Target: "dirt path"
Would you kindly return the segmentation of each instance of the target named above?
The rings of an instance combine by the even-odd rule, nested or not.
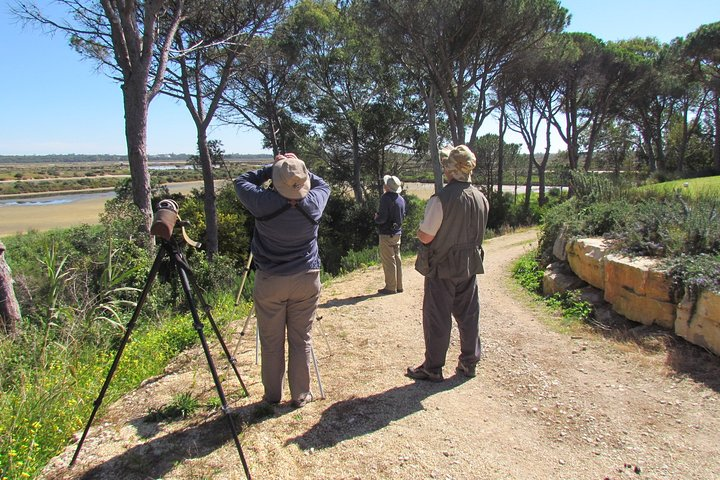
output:
[[[535,308],[509,281],[509,265],[536,241],[536,232],[528,231],[486,241],[487,274],[481,277],[481,335],[485,352],[475,379],[463,380],[453,376],[458,347],[455,329],[442,384],[417,383],[403,376],[406,367],[420,363],[423,353],[421,318],[422,280],[408,259],[404,294],[376,296],[383,273],[376,267],[346,276],[325,287],[320,310],[322,328],[315,328],[315,343],[326,397],[296,411],[285,405],[270,411],[259,405],[262,389],[252,339],[243,340],[239,363],[251,397],[232,401],[233,412],[243,425],[242,446],[254,479],[688,479],[720,479],[720,385],[718,360],[680,342],[653,353],[588,334],[570,336],[551,331],[540,319],[548,312]],[[149,408],[164,405],[175,394],[190,390],[208,398],[215,394],[201,351],[192,351],[179,360],[168,373],[116,403],[105,417],[95,422],[74,469],[64,468],[75,448],[69,449],[49,468],[47,478],[198,479],[245,479],[224,415],[204,412],[178,423],[150,423],[142,421]],[[224,383],[232,399],[238,390],[230,378]],[[697,357],[705,359],[704,367],[697,368]]]

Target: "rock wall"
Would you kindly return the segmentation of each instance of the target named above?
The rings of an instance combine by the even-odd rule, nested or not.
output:
[[[610,253],[608,241],[596,238],[584,238],[566,242],[565,248],[567,263],[574,274],[582,280],[603,291],[604,300],[611,304],[616,312],[633,321],[646,325],[656,325],[669,330],[674,330],[676,334],[695,344],[699,345],[720,356],[720,295],[712,292],[703,292],[696,298],[686,292],[681,302],[674,298],[671,280],[657,259],[645,257],[629,257]],[[554,264],[546,272],[543,282],[545,294],[551,294],[577,286],[562,273],[562,268]]]

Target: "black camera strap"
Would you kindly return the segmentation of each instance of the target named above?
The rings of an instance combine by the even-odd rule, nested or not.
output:
[[[278,216],[291,208],[295,208],[306,217],[311,224],[315,225],[319,225],[319,221],[313,219],[307,211],[299,204],[298,200],[288,200],[287,204],[284,205],[276,211],[267,215],[260,217],[254,217],[258,221],[267,221],[272,219]]]

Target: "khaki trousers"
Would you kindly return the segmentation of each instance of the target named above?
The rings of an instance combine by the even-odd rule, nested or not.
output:
[[[299,400],[303,394],[310,392],[310,366],[312,359],[311,331],[318,303],[321,285],[319,272],[307,272],[291,275],[272,275],[257,270],[255,279],[254,298],[261,349],[261,375],[264,388],[264,399],[270,402],[279,402],[282,398],[285,369],[285,337],[287,331],[288,347],[288,383],[292,400]]]
[[[402,273],[402,260],[400,254],[401,235],[389,235],[379,234],[379,253],[384,272],[385,280],[385,284],[384,288],[391,291],[403,290]]]

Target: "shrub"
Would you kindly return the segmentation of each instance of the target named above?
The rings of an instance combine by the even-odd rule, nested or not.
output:
[[[673,288],[677,301],[686,291],[693,300],[704,290],[720,293],[720,255],[700,254],[698,255],[683,255],[669,259],[664,262],[664,266],[668,268],[670,276],[673,280]]]
[[[356,251],[352,250],[341,258],[340,267],[340,274],[345,273],[360,269],[366,268],[379,262],[378,249],[376,248],[368,248],[361,251]]]
[[[582,194],[552,209],[544,216],[540,245],[540,258],[544,265],[552,261],[552,247],[556,238],[563,233],[569,238],[583,236],[601,236],[615,240],[612,248],[625,254],[652,256],[669,259],[676,285],[691,288],[716,288],[710,278],[716,270],[712,261],[720,252],[720,199],[715,190],[686,196],[674,191],[642,189],[631,191],[621,186],[616,188],[607,186],[603,181],[586,181],[579,190]]]
[[[539,265],[537,259],[537,252],[533,250],[521,256],[512,268],[512,275],[523,288],[535,294],[542,294],[542,289],[543,270]]]

